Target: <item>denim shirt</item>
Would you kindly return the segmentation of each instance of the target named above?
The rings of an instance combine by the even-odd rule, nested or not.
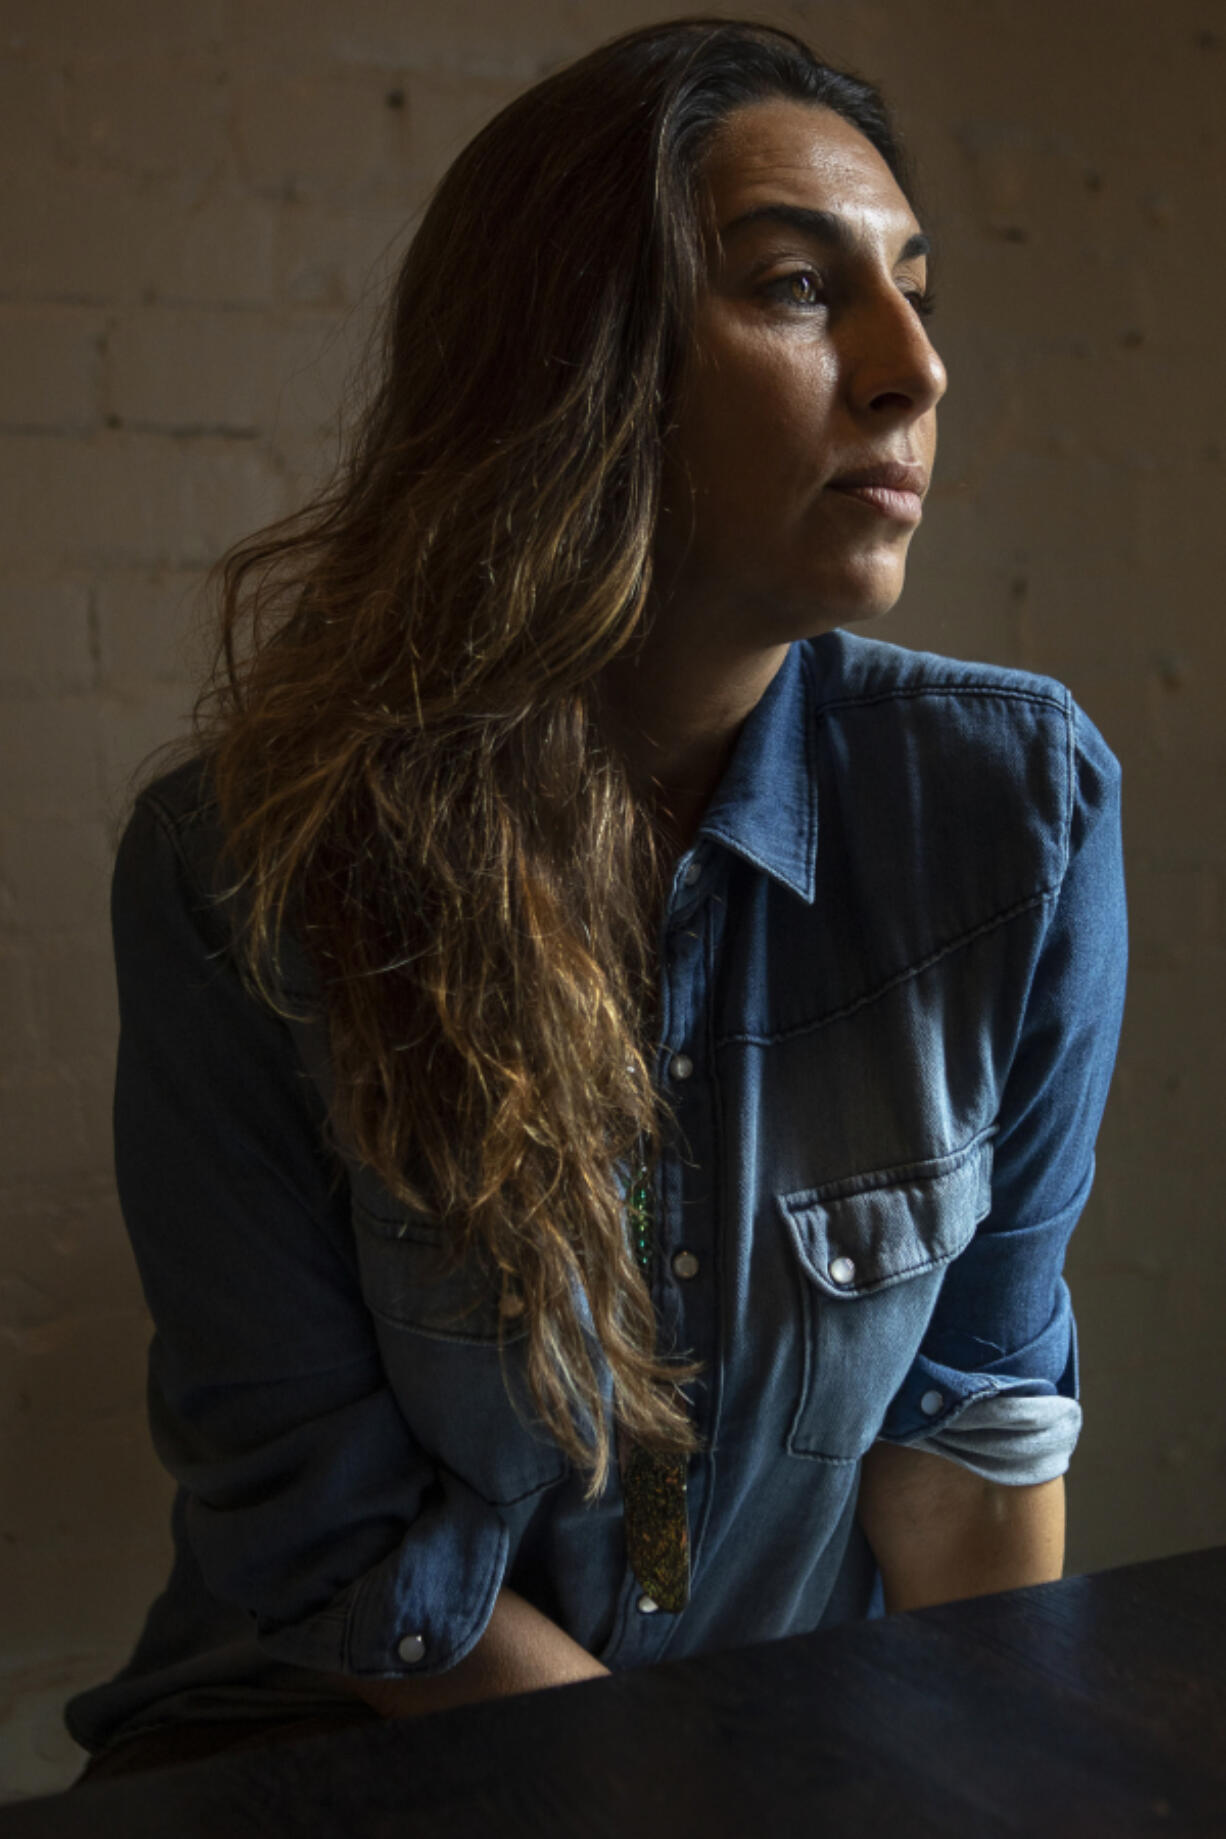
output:
[[[626,1565],[617,1470],[593,1507],[558,1446],[533,1426],[519,1331],[499,1368],[497,1298],[435,1271],[440,1229],[405,1213],[368,1168],[339,1169],[323,1138],[328,1071],[311,1023],[287,1025],[244,992],[214,888],[219,844],[203,766],[192,762],[142,794],[120,847],[112,900],[122,1023],[116,1097],[116,1176],[154,1328],[148,1406],[157,1453],[176,1481],[174,1570],[124,1671],[69,1702],[68,1728],[88,1748],[182,1717],[296,1715],[348,1700],[326,1673],[404,1678],[449,1669],[478,1642],[505,1581],[614,1670],[787,1635],[870,1613],[877,1573],[855,1515],[860,1459],[875,1439],[926,1447],[1005,1485],[1039,1482],[1064,1472],[1080,1429],[1075,1330],[1061,1262],[1089,1190],[1121,1017],[1127,956],[1116,759],[1065,687],[1030,673],[944,659],[838,630],[794,645],[743,729],[691,847],[677,861],[662,927],[658,1082],[677,1112],[658,1175],[654,1294],[662,1347],[705,1363],[688,1395],[706,1448],[689,1462],[692,1599],[680,1613],[652,1612]]]

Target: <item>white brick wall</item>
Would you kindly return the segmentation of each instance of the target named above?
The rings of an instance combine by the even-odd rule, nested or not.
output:
[[[293,507],[332,455],[336,415],[379,300],[430,184],[486,116],[541,73],[617,31],[679,9],[632,0],[487,0],[453,9],[414,0],[106,0],[8,0],[0,24],[0,1003],[0,1795],[58,1786],[81,1762],[57,1723],[63,1697],[122,1660],[165,1570],[168,1487],[150,1452],[142,1411],[146,1324],[110,1181],[109,1108],[115,1018],[105,910],[110,859],[127,777],[148,749],[182,729],[200,656],[198,591],[204,572],[234,539]],[[980,0],[819,0],[775,9],[830,57],[879,79],[903,110],[940,247],[936,335],[951,371],[937,483],[902,607],[879,627],[884,637],[1045,670],[1066,679],[1124,761],[1133,929],[1133,974],[1120,1066],[1100,1146],[1099,1181],[1070,1260],[1081,1333],[1087,1427],[1070,1480],[1070,1566],[1084,1568],[1226,1539],[1226,1416],[1218,1352],[1226,1282],[1219,1250],[1226,846],[1221,685],[1226,652],[1217,551],[1226,462],[1219,326],[1226,239],[1217,186],[1226,150],[1226,35],[1203,0]]]

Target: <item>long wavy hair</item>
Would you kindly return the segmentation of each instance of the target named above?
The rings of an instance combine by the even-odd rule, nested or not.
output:
[[[218,658],[196,712],[196,737],[209,759],[240,923],[240,960],[254,990],[282,1014],[294,1013],[281,980],[282,949],[291,935],[314,968],[335,1086],[329,1127],[338,1149],[370,1166],[404,1207],[440,1225],[453,1262],[473,1258],[525,1346],[526,1374],[540,1420],[600,1495],[612,1460],[601,1379],[628,1434],[662,1453],[700,1448],[682,1389],[703,1367],[655,1344],[654,1308],[629,1246],[621,1181],[643,1145],[652,1171],[676,1118],[654,1085],[658,938],[671,863],[657,814],[602,733],[596,676],[647,631],[663,443],[704,268],[703,158],[715,129],[739,106],[776,96],[837,110],[869,139],[907,190],[901,149],[875,90],[822,64],[798,37],[756,24],[692,17],[629,33],[551,75],[504,108],[462,151],[434,191],[379,322],[377,380],[328,481],[307,506],[235,545],[211,570],[205,593],[219,588]]]

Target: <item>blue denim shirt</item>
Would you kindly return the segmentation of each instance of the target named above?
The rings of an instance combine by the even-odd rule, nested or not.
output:
[[[155,1332],[149,1358],[149,1410],[157,1452],[177,1482],[174,1569],[125,1671],[69,1702],[68,1727],[88,1748],[175,1718],[306,1713],[342,1699],[326,1672],[402,1677],[450,1668],[478,1642],[505,1580],[614,1670],[771,1638],[868,1613],[876,1570],[854,1514],[861,1457],[875,1439],[923,1445],[1002,1483],[1035,1483],[1064,1471],[1078,1434],[1076,1337],[1061,1261],[1088,1192],[1122,1011],[1126,950],[1116,758],[1064,687],[1029,673],[944,659],[838,631],[794,645],[742,732],[692,845],[677,862],[661,940],[662,1009],[656,1073],[681,1127],[660,1165],[655,1295],[662,1345],[706,1363],[689,1394],[707,1450],[690,1463],[692,1599],[681,1613],[647,1612],[625,1560],[618,1475],[592,1508],[557,1445],[532,1430],[519,1339],[500,1374],[494,1296],[457,1327],[471,1279],[435,1280],[436,1230],[403,1212],[368,1169],[339,1170],[323,1143],[327,1071],[309,1023],[290,1027],[244,994],[228,952],[225,915],[212,900],[218,834],[198,763],[161,779],[139,799],[115,869],[114,922],[122,1023],[116,1095],[117,1177]]]

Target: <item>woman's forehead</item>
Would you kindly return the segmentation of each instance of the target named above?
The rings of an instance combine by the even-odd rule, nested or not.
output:
[[[703,167],[709,228],[725,236],[730,226],[771,205],[787,205],[874,219],[885,229],[898,228],[905,236],[918,227],[907,200],[882,155],[850,122],[826,107],[777,98],[743,106],[727,118],[714,135]]]

